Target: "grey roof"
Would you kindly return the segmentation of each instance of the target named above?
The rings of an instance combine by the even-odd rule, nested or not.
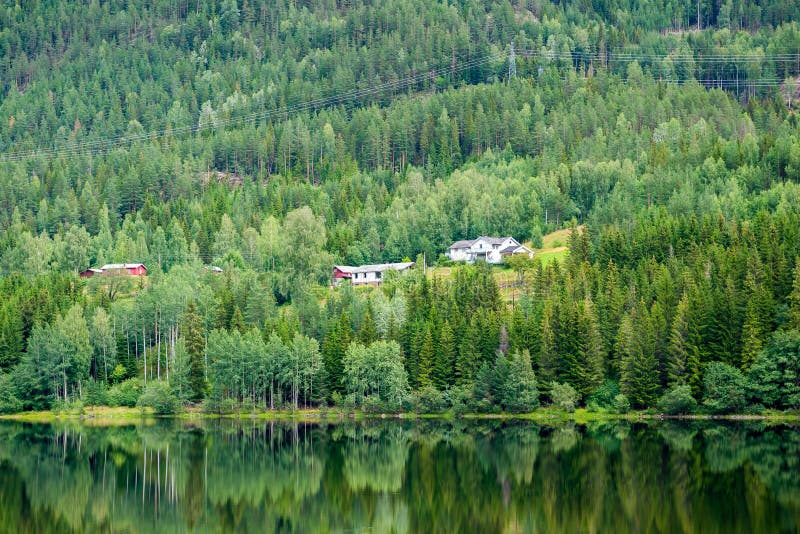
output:
[[[500,254],[512,254],[520,247],[512,245],[500,250]]]
[[[516,241],[513,237],[509,236],[505,237],[499,237],[481,236],[476,239],[470,240],[461,240],[454,243],[448,248],[455,249],[468,248],[478,241],[482,240],[492,245],[500,245],[505,241],[509,239]]]
[[[454,243],[449,247],[451,249],[468,248],[477,240],[461,240]]]
[[[400,263],[390,263],[376,264],[357,266],[351,266],[335,265],[334,267],[345,273],[355,274],[353,273],[379,272],[390,270],[395,270],[399,271],[404,270],[414,265],[414,262],[402,262]]]

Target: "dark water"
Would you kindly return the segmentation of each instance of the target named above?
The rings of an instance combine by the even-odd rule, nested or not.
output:
[[[525,423],[464,423],[383,421],[329,425],[247,422],[208,421],[195,425],[177,422],[103,428],[79,425],[36,425],[0,422],[0,530],[7,532],[226,532],[230,531],[275,532],[797,532],[800,521],[800,430],[747,424],[660,423],[546,427]]]

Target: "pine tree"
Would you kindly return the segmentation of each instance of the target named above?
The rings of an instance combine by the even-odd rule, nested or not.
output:
[[[472,382],[475,377],[478,370],[481,366],[481,355],[478,349],[478,344],[481,333],[474,320],[472,320],[467,327],[456,358],[455,374],[457,384],[466,384]]]
[[[368,309],[364,316],[361,327],[359,331],[359,341],[365,345],[369,345],[378,339],[377,329],[372,314],[371,309]]]
[[[772,316],[774,312],[774,305],[772,293],[767,284],[766,278],[759,262],[755,262],[745,280],[745,289],[747,296],[747,304],[742,335],[743,342],[741,360],[741,369],[747,370],[763,347],[766,336],[772,329]]]
[[[796,265],[794,270],[792,290],[788,298],[789,302],[789,316],[788,327],[795,330],[800,330],[800,256],[798,256],[796,260]]]
[[[554,311],[551,302],[547,300],[544,310],[541,327],[541,339],[539,353],[539,372],[543,386],[554,382],[558,377],[559,358],[554,325]]]
[[[434,368],[434,383],[438,389],[442,390],[454,383],[455,376],[456,346],[454,333],[448,321],[446,321],[442,327],[437,347],[436,358]]]
[[[628,398],[632,405],[642,408],[652,406],[658,397],[659,385],[658,365],[655,356],[655,335],[653,330],[652,321],[647,312],[644,303],[640,301],[636,308],[630,315],[626,316],[620,328],[620,342],[618,348],[622,359],[621,390]]]
[[[191,390],[190,399],[195,402],[199,402],[204,399],[207,389],[205,359],[205,343],[203,335],[202,319],[197,312],[194,301],[190,301],[185,312],[183,319],[182,332],[189,361],[189,377],[188,382]]]
[[[422,345],[420,348],[419,359],[418,387],[422,389],[433,384],[434,378],[434,362],[436,354],[432,333],[430,327],[426,331]]]
[[[592,393],[601,385],[603,378],[603,367],[606,356],[601,334],[600,334],[598,322],[594,312],[593,303],[587,299],[579,310],[578,323],[579,362],[580,378],[578,390],[584,397]]]
[[[687,317],[688,301],[687,295],[684,293],[677,306],[670,332],[668,349],[667,372],[667,383],[670,388],[687,383],[687,363],[689,359],[689,354],[691,349],[689,345],[689,326]]]
[[[344,391],[343,378],[343,359],[346,351],[353,337],[353,333],[349,317],[346,312],[342,312],[339,316],[338,320],[329,330],[323,341],[321,349],[327,378],[327,385],[330,393],[337,392],[341,393]]]
[[[241,333],[244,333],[246,329],[243,315],[240,309],[237,304],[234,308],[229,327],[231,331],[237,331]]]

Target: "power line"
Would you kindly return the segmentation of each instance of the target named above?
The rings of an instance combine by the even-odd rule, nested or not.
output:
[[[461,71],[476,67],[502,58],[503,53],[497,53],[482,57],[475,57],[454,67],[450,65],[421,73],[404,79],[393,81],[362,89],[355,89],[347,92],[283,107],[220,120],[209,126],[201,123],[180,127],[131,135],[126,135],[93,140],[63,148],[52,148],[0,154],[0,159],[8,161],[18,161],[38,157],[73,157],[94,154],[92,149],[97,148],[97,152],[108,150],[119,144],[150,140],[170,135],[179,135],[185,133],[195,133],[210,128],[214,129],[236,123],[263,120],[274,116],[287,115],[307,110],[335,105],[378,93],[385,90],[394,89],[419,83],[428,79],[433,79],[453,71]]]
[[[474,57],[460,64],[444,66],[401,79],[282,107],[218,120],[209,125],[199,120],[196,124],[128,135],[122,135],[91,140],[66,146],[4,153],[0,155],[0,161],[20,161],[36,157],[50,158],[92,156],[112,149],[123,144],[157,139],[162,137],[179,135],[224,127],[232,124],[253,122],[273,117],[338,105],[382,92],[411,86],[436,77],[473,68],[502,59],[503,53],[499,52],[482,57]],[[702,64],[758,63],[768,61],[775,63],[798,63],[799,54],[717,54],[713,55],[673,54],[660,55],[624,52],[596,53],[523,50],[519,52],[519,56],[529,59],[612,62],[661,61],[668,59],[674,64],[687,63]],[[777,87],[784,81],[774,78],[766,78],[737,80],[688,78],[684,80],[668,80],[673,84],[682,84],[694,82],[721,87],[730,87],[744,84],[748,87]],[[508,81],[517,75],[516,60],[517,53],[512,40],[509,55]]]

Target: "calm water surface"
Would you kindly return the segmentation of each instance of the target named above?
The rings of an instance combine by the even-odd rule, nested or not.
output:
[[[326,425],[249,422],[209,421],[193,425],[177,421],[101,428],[77,424],[43,425],[0,422],[0,530],[7,532],[329,532],[797,532],[800,524],[800,429],[744,424],[658,422],[649,425],[621,423],[582,426],[542,427],[527,423],[404,422],[382,421]]]

